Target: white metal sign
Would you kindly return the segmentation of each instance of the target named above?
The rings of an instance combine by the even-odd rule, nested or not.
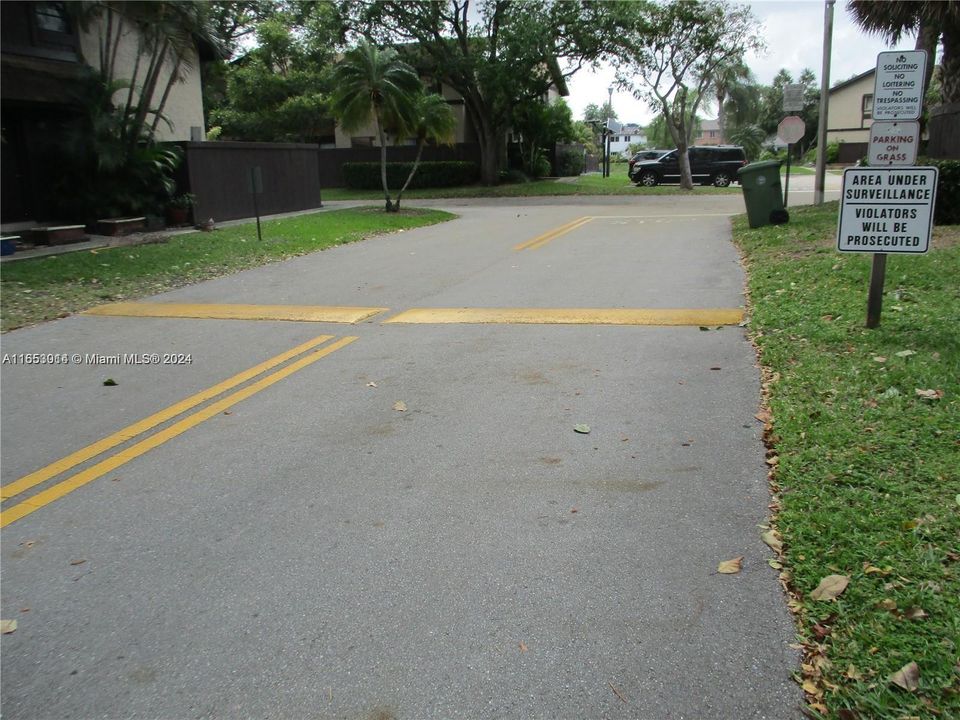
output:
[[[842,252],[895,253],[920,254],[928,251],[938,176],[937,167],[910,167],[893,169],[881,168],[848,168],[844,173],[838,229],[838,250]]]
[[[892,122],[886,121],[875,121],[870,128],[868,159],[870,166],[907,166],[914,165],[917,157],[920,129],[919,122],[915,121]]]
[[[802,139],[805,133],[805,123],[802,118],[795,116],[787,116],[779,123],[777,131],[777,136],[789,145],[797,142]]]
[[[893,51],[879,53],[877,59],[873,105],[873,120],[918,120],[921,114],[923,99],[923,89],[927,54],[925,50]]]
[[[802,84],[788,84],[783,87],[783,112],[790,112],[802,111],[804,108],[804,96],[805,86]]]

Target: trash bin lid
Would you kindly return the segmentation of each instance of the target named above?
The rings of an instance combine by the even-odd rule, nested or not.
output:
[[[764,171],[774,167],[778,169],[782,165],[782,161],[776,160],[770,160],[751,163],[738,169],[738,175],[741,175]]]

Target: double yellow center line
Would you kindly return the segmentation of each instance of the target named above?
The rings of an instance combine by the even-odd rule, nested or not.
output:
[[[576,229],[590,222],[594,218],[591,216],[585,216],[576,219],[566,224],[551,230],[529,240],[514,246],[513,250],[517,251],[538,249],[555,239]]]
[[[318,349],[334,336],[321,335],[206,389],[63,458],[0,488],[0,499],[6,501],[118,446],[298,356],[309,353],[274,372],[189,415],[156,433],[0,512],[0,529],[123,465],[300,370],[357,340],[355,336],[345,337]]]

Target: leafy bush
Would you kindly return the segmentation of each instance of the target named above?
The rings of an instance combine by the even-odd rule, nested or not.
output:
[[[410,188],[437,188],[473,184],[479,179],[479,168],[474,162],[447,161],[421,162],[410,184]],[[356,162],[343,164],[342,169],[345,186],[352,189],[382,189],[381,176],[381,165],[377,162]],[[386,165],[388,188],[398,189],[403,186],[413,166],[413,162],[388,162]]]
[[[960,224],[960,161],[928,158],[920,158],[917,165],[936,166],[939,170],[939,179],[935,204],[935,223],[939,225]]]
[[[530,182],[529,178],[522,170],[515,168],[509,170],[499,172],[499,181],[510,184],[522,184]]]
[[[759,160],[763,161],[774,160],[785,160],[786,158],[785,153],[772,150],[768,149],[763,151],[760,155]]]
[[[560,152],[557,159],[557,166],[556,171],[558,176],[562,177],[579,176],[583,170],[583,155],[582,151],[568,149]]]
[[[840,144],[838,142],[834,142],[827,145],[826,154],[826,163],[837,163],[839,156],[839,148]]]

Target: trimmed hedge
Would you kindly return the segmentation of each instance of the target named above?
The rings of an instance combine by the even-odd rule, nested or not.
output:
[[[936,166],[939,170],[939,179],[935,204],[935,224],[940,225],[960,224],[960,161],[956,160],[925,158],[920,158],[917,165]]]
[[[479,169],[476,163],[456,161],[421,162],[410,184],[409,188],[438,188],[474,184],[479,178]],[[351,189],[382,189],[381,174],[381,166],[379,162],[352,162],[343,164],[342,168],[345,186]],[[388,162],[386,166],[388,187],[392,191],[400,190],[413,167],[413,162]]]

